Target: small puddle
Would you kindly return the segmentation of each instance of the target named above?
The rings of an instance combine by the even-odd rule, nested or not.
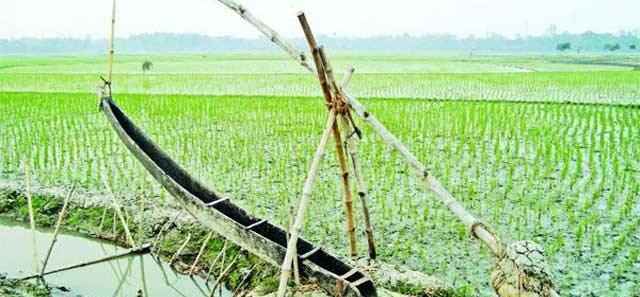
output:
[[[150,254],[131,256],[45,276],[46,282],[53,287],[64,287],[70,289],[74,296],[78,295],[95,297],[112,296],[133,297],[138,296],[139,292],[147,292],[142,296],[190,297],[209,296],[210,290],[202,278],[183,275],[176,272],[167,264],[163,262],[157,262]],[[27,225],[4,218],[0,218],[0,273],[10,278],[18,278],[31,275],[35,272],[34,265],[31,232]],[[72,233],[60,233],[47,267],[49,270],[111,255],[124,249],[106,241],[99,240]],[[53,236],[52,230],[40,229],[36,232],[37,245],[40,257],[43,259]],[[227,297],[233,295],[227,290],[223,288],[214,296],[221,297]]]

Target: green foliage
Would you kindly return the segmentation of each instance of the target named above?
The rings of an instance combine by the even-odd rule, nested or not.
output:
[[[563,43],[559,43],[556,47],[557,50],[559,51],[563,51],[570,50],[572,47],[570,42],[565,42]]]

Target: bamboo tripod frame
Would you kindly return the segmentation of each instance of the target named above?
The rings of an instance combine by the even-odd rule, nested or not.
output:
[[[311,191],[321,162],[325,152],[329,134],[333,136],[345,194],[345,203],[347,215],[347,227],[349,238],[351,256],[357,256],[357,249],[353,216],[353,209],[349,176],[349,171],[346,159],[346,153],[342,143],[343,136],[351,153],[351,163],[356,177],[358,193],[363,207],[363,213],[370,257],[375,258],[376,254],[365,196],[365,192],[359,169],[355,143],[352,138],[353,134],[359,135],[359,131],[352,122],[350,112],[342,94],[342,88],[337,85],[333,73],[333,69],[322,47],[318,46],[304,13],[299,13],[298,18],[311,49],[320,85],[325,99],[325,103],[329,109],[329,118],[304,185],[302,197],[298,211],[291,233],[283,263],[277,296],[281,297],[285,294],[288,280],[290,276],[292,261],[296,252],[296,246],[311,195]],[[343,85],[346,86],[350,80],[353,70],[346,73]],[[344,135],[340,134],[338,119],[342,124]],[[354,133],[349,132],[353,127]]]
[[[433,194],[435,198],[447,207],[467,228],[471,236],[487,246],[496,259],[500,259],[505,256],[504,247],[497,235],[490,231],[488,227],[462,206],[440,183],[436,178],[430,175],[425,165],[421,163],[409,149],[398,139],[372,114],[354,97],[348,94],[344,88],[340,92],[349,109],[353,110],[361,119],[369,125],[385,144],[400,154],[409,166],[413,175],[420,179]],[[233,10],[293,58],[301,66],[313,74],[313,69],[306,63],[307,59],[303,52],[298,50],[279,36],[274,30],[255,17],[239,4],[232,0],[217,0]],[[550,296],[558,296],[557,292],[552,290]]]

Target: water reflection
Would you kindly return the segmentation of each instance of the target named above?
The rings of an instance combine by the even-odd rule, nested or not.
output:
[[[57,287],[62,286],[71,290],[75,294],[94,297],[110,296],[117,297],[150,296],[182,297],[209,296],[209,289],[204,280],[198,277],[185,276],[175,272],[170,266],[163,262],[158,261],[150,255],[136,255],[45,276],[45,280],[49,285]],[[5,219],[0,219],[0,273],[4,274],[11,278],[18,278],[33,274],[33,264],[32,243],[29,229],[24,225]],[[108,242],[88,238],[77,234],[61,233],[55,246],[47,268],[52,269],[110,255],[123,249]],[[53,234],[47,230],[38,230],[36,234],[38,249],[43,250],[48,246]],[[223,288],[221,293],[217,292],[215,296],[228,296],[232,294]]]

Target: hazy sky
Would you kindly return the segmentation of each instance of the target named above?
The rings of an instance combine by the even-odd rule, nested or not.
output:
[[[511,36],[516,34],[529,35],[543,34],[550,24],[557,24],[558,31],[579,32],[589,30],[600,32],[614,32],[640,29],[640,0],[321,0],[239,0],[243,5],[267,23],[286,36],[301,36],[295,13],[301,10],[305,11],[315,32],[343,36],[363,36],[406,33],[416,35],[431,33],[449,33],[464,36],[472,34],[482,36],[489,31]],[[214,36],[231,35],[242,37],[254,37],[259,34],[238,16],[215,0],[117,0],[117,35],[121,37],[148,32],[184,32],[205,34]],[[0,0],[0,38],[69,36],[82,37],[89,35],[99,38],[108,37],[111,0]]]

